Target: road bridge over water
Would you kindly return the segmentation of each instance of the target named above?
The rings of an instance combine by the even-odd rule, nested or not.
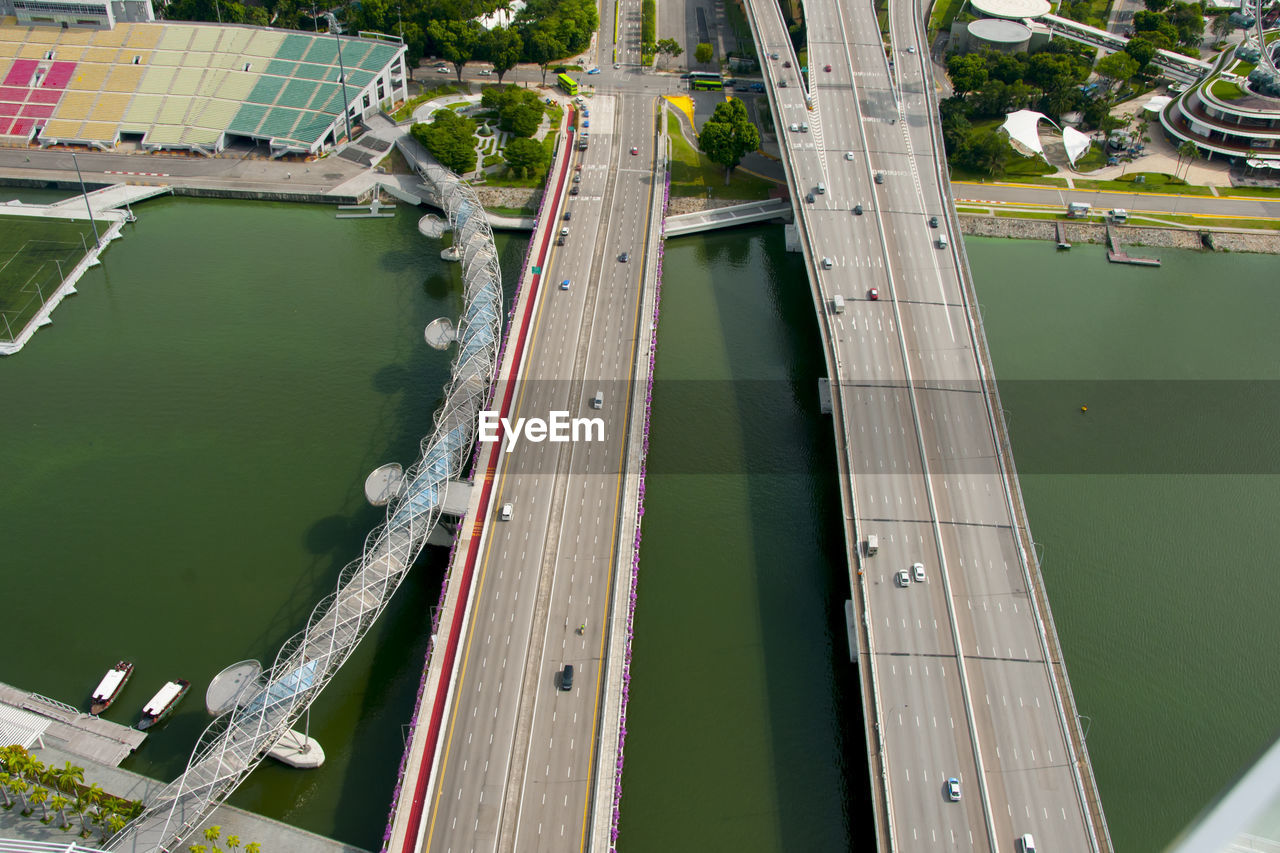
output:
[[[871,3],[825,0],[805,3],[809,70],[804,78],[776,3],[752,0],[745,5],[757,46],[764,60],[766,81],[820,321],[830,373],[846,535],[879,845],[883,850],[1013,850],[1025,832],[1060,850],[1111,850],[1027,527],[986,348],[948,184],[923,29],[924,11],[917,2],[890,2],[885,36]],[[874,533],[880,546],[873,555],[860,543]],[[959,801],[947,794],[951,778],[959,780]],[[781,130],[804,125],[808,133]]]

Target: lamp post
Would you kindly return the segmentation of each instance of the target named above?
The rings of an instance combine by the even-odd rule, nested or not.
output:
[[[348,143],[353,139],[349,113],[349,106],[346,89],[345,69],[341,54],[341,43],[339,35],[342,29],[337,23],[336,18],[332,12],[326,12],[325,16],[328,21],[331,32],[335,35],[335,39],[337,43],[337,54],[340,70],[340,77],[339,81],[344,103],[344,118]]]
[[[95,236],[95,247],[101,248],[101,241],[93,214],[92,207],[89,201],[87,193],[78,164],[77,156],[73,152],[71,156],[76,170],[82,193]]]

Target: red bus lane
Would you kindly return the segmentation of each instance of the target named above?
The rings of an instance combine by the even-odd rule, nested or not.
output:
[[[446,697],[454,667],[464,619],[461,614],[454,614],[442,663],[444,668],[438,683],[431,711],[424,751],[414,783],[414,794],[401,853],[412,853],[416,850],[431,771],[438,746]],[[499,453],[491,451],[485,469],[477,517],[472,522],[472,533],[459,582],[458,606],[466,608],[481,539],[481,534],[488,514]],[[529,292],[511,353],[512,374],[505,383],[499,414],[503,418],[509,414],[512,397],[519,378],[517,374],[523,354],[530,322],[544,273],[538,272],[531,275]],[[568,130],[564,152],[556,177],[553,200],[561,198],[569,170],[568,165],[573,156],[576,112],[571,107],[568,114]],[[541,244],[529,263],[541,270],[545,262],[555,228],[557,206],[555,200],[543,207],[549,219],[545,224]]]

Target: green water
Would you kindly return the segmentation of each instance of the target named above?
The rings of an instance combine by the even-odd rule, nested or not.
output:
[[[382,515],[363,501],[363,477],[383,461],[411,463],[439,400],[451,355],[426,348],[420,330],[435,316],[457,317],[461,303],[458,267],[439,261],[440,244],[416,233],[417,211],[403,210],[395,220],[337,220],[329,207],[163,199],[138,206],[139,219],[109,251],[23,352],[0,363],[0,473],[0,513],[5,531],[0,557],[6,592],[8,645],[0,680],[81,705],[98,679],[119,657],[136,661],[135,678],[108,717],[129,724],[152,692],[170,678],[188,678],[194,688],[179,710],[124,766],[166,780],[179,772],[208,717],[203,708],[204,689],[222,666],[251,656],[269,663],[283,641],[297,631]],[[365,847],[379,844],[416,688],[445,554],[429,548],[384,616],[314,707],[310,728],[325,748],[328,762],[320,772],[295,772],[267,762],[234,794],[234,803]],[[524,240],[499,238],[504,273],[515,275]]]
[[[1274,674],[1274,651],[1280,644],[1274,603],[1280,596],[1280,577],[1271,569],[1280,544],[1275,512],[1280,503],[1280,445],[1276,444],[1280,353],[1273,320],[1280,312],[1275,257],[1159,250],[1164,266],[1157,270],[1108,265],[1097,247],[1056,254],[1051,244],[967,239],[1034,536],[1044,549],[1043,569],[1080,713],[1090,718],[1087,742],[1117,851],[1159,851],[1276,736],[1280,685]]]
[[[801,259],[784,251],[780,229],[750,228],[667,243],[636,623],[619,843],[624,850],[838,850],[871,838],[866,826],[856,826],[868,796],[857,673],[849,662],[842,606],[847,594],[830,424],[818,411],[816,377],[823,372],[816,322]]]
[[[135,659],[139,673],[110,717],[129,723],[153,690],[170,677],[191,678],[193,695],[125,766],[163,778],[177,774],[204,724],[203,690],[218,668],[247,656],[268,660],[332,585],[381,515],[363,504],[362,478],[381,461],[412,461],[447,377],[448,356],[421,345],[421,326],[460,307],[457,273],[415,229],[417,211],[389,220],[335,221],[331,208],[164,199],[139,205],[139,219],[21,354],[0,362],[0,511],[9,644],[0,679],[78,704],[116,658]],[[1267,665],[1278,640],[1270,559],[1276,548],[1278,398],[1274,258],[1165,252],[1161,271],[1109,266],[1089,247],[1056,254],[1048,243],[968,241],[1035,535],[1045,552],[1044,571],[1117,850],[1157,851],[1272,738],[1279,688]],[[625,849],[839,850],[871,844],[859,690],[848,658],[841,607],[847,593],[829,421],[817,411],[816,379],[823,371],[811,301],[798,257],[783,252],[781,231],[765,227],[670,241],[666,261],[620,841]],[[232,798],[236,804],[372,849],[380,840],[442,570],[443,554],[429,550],[372,633],[315,706],[310,727],[329,754],[325,769],[308,774],[265,763]],[[513,276],[525,242],[499,236],[504,274]]]

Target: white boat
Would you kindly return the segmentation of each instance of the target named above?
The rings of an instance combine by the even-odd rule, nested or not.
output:
[[[101,714],[112,704],[122,691],[133,672],[134,666],[131,662],[121,661],[105,675],[91,696],[91,704],[90,713],[95,716]]]
[[[140,730],[145,730],[167,718],[188,690],[190,685],[188,681],[181,679],[166,683],[144,707],[141,718],[136,727]]]

